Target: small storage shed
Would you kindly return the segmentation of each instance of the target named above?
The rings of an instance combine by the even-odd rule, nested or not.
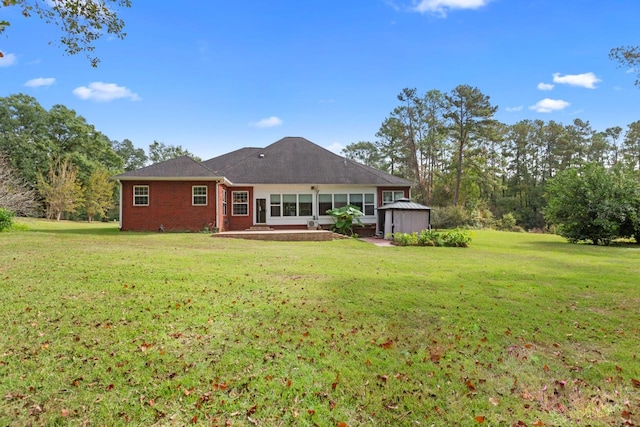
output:
[[[385,239],[391,239],[392,233],[408,233],[419,232],[425,229],[430,229],[430,212],[431,208],[417,203],[411,202],[410,199],[402,198],[391,203],[378,208],[378,234],[382,232]]]

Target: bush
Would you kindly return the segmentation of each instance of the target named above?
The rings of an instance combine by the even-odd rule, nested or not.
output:
[[[470,233],[466,230],[456,229],[451,231],[439,232],[432,230],[423,230],[419,233],[415,232],[410,234],[408,233],[394,233],[392,239],[393,243],[399,246],[435,246],[458,247],[467,247],[471,241]]]
[[[515,216],[511,213],[507,213],[503,215],[502,219],[496,222],[496,229],[503,231],[520,232],[524,232],[524,229],[516,224],[516,220]]]
[[[445,207],[441,207],[432,209],[431,214],[431,223],[434,228],[443,229],[450,229],[460,227],[467,227],[472,225],[473,220],[470,215],[466,210],[466,209],[460,206],[449,206]]]
[[[7,230],[11,228],[13,224],[14,213],[13,212],[9,210],[4,208],[0,208],[0,232]]]

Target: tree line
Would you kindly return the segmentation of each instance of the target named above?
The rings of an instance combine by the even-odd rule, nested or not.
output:
[[[550,215],[544,216],[548,203],[545,197],[550,180],[567,170],[579,170],[588,164],[622,168],[635,175],[640,167],[640,121],[633,122],[624,129],[618,126],[596,131],[587,121],[576,118],[570,125],[553,121],[525,120],[509,125],[497,121],[494,117],[497,107],[477,88],[461,84],[448,93],[432,90],[420,95],[416,89],[404,88],[398,96],[398,104],[382,122],[374,141],[362,141],[350,144],[342,152],[346,157],[408,179],[414,183],[413,197],[420,203],[433,207],[449,207],[470,222],[513,215],[518,225],[526,229],[543,229],[550,225]]]
[[[117,193],[115,183],[109,178],[113,175],[183,155],[195,156],[180,146],[169,145],[156,141],[149,145],[148,153],[141,148],[136,148],[130,140],[117,141],[110,139],[73,110],[61,105],[55,105],[48,110],[41,106],[35,98],[21,93],[0,98],[0,207],[19,215],[35,215],[58,219],[63,217],[88,219],[105,218],[117,204]]]

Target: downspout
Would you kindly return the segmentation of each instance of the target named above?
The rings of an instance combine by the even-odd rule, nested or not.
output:
[[[118,181],[119,187],[119,229],[122,230],[123,224],[122,214],[123,212],[123,187],[122,183],[119,179]]]
[[[219,220],[219,213],[220,209],[219,202],[219,180],[215,180],[215,228],[219,231],[221,231]]]

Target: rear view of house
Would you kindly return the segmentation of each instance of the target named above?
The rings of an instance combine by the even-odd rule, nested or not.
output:
[[[377,208],[401,198],[409,197],[410,182],[406,180],[344,158],[300,137],[286,137],[264,148],[243,148],[200,163],[186,156],[180,157],[115,176],[120,185],[120,228],[124,231],[200,231],[208,228],[223,231],[235,231],[257,226],[289,229],[331,226],[332,220],[325,211],[350,204],[356,206],[363,212],[362,222],[375,228],[377,221]]]

